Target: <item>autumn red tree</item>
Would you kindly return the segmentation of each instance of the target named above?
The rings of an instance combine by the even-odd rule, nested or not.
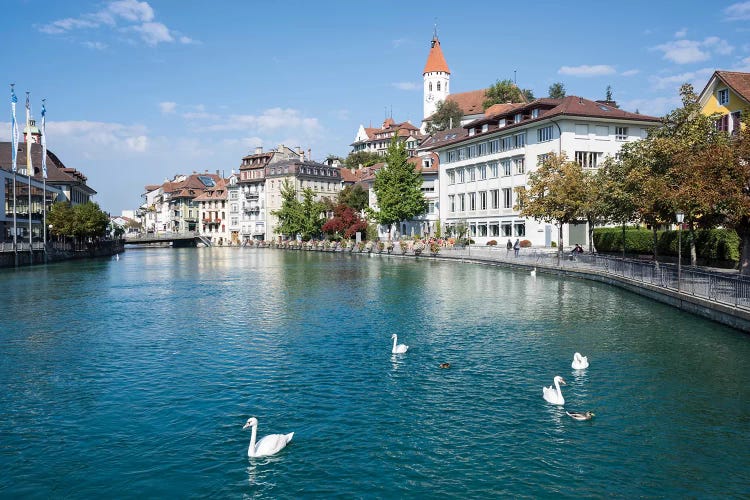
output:
[[[360,217],[352,208],[345,204],[341,203],[334,207],[334,214],[332,218],[325,222],[321,230],[327,234],[333,236],[337,234],[341,235],[346,238],[351,238],[357,231],[365,232],[367,228],[367,222]]]

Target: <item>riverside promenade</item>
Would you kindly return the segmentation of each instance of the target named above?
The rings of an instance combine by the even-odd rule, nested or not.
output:
[[[492,265],[558,275],[585,279],[613,285],[691,313],[699,315],[746,332],[750,332],[750,279],[741,276],[735,271],[719,271],[701,267],[683,266],[679,270],[676,264],[665,263],[594,254],[573,254],[569,251],[563,252],[561,257],[555,249],[521,249],[518,256],[502,247],[441,247],[439,253],[431,253],[426,250],[415,252],[411,245],[402,250],[397,243],[392,252],[351,248],[322,248],[303,244],[295,247],[271,245],[277,248],[358,254],[369,254],[449,260],[488,265]]]

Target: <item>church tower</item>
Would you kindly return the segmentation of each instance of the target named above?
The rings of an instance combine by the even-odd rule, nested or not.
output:
[[[449,94],[450,71],[443,55],[440,45],[436,30],[435,31],[431,43],[431,47],[423,73],[424,88],[423,91],[423,102],[424,120],[434,114],[437,108],[437,103],[445,100]]]

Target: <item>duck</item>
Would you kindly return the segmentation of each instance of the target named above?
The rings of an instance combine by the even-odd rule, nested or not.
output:
[[[591,420],[595,415],[596,414],[590,411],[580,412],[570,412],[566,411],[566,414],[572,418],[579,421]]]
[[[439,365],[439,367],[442,369],[449,369],[451,366],[452,365],[448,362],[444,362]]]
[[[580,370],[588,368],[589,364],[588,360],[586,356],[582,356],[580,353],[576,352],[571,365],[574,370]]]
[[[408,346],[404,344],[397,344],[397,334],[393,333],[391,339],[392,337],[393,341],[392,354],[397,354],[406,353],[409,347],[410,346]]]
[[[287,446],[287,444],[293,439],[294,432],[286,434],[270,434],[262,438],[256,443],[258,420],[256,417],[250,417],[243,427],[243,430],[252,429],[250,443],[248,449],[248,457],[254,458],[274,455]]]
[[[565,401],[560,389],[560,384],[567,385],[563,378],[560,376],[555,376],[553,380],[554,385],[549,387],[543,387],[543,396],[546,401],[552,404],[559,405],[564,405]]]

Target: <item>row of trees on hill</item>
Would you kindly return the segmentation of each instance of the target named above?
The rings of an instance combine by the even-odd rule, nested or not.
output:
[[[292,184],[287,182],[281,187],[282,207],[272,213],[280,220],[275,230],[277,234],[298,235],[305,241],[324,236],[350,238],[358,232],[367,232],[370,221],[390,226],[426,213],[427,203],[421,190],[422,180],[421,173],[408,160],[405,144],[395,137],[391,140],[386,156],[377,158],[386,162],[385,166],[377,171],[373,187],[378,203],[378,209],[369,208],[369,194],[360,186],[347,186],[339,194],[336,200],[316,200],[313,190],[307,188],[302,191],[300,197]]]
[[[723,227],[734,229],[741,240],[740,273],[750,275],[750,119],[745,115],[743,129],[733,136],[717,129],[714,124],[715,116],[702,115],[698,97],[690,84],[684,84],[680,91],[682,106],[665,115],[660,126],[651,130],[646,139],[625,144],[616,158],[608,158],[597,171],[588,171],[563,155],[550,155],[540,167],[529,175],[528,186],[516,188],[517,207],[523,215],[559,225],[586,220],[593,231],[593,225],[612,224],[643,223],[653,228],[655,258],[657,250],[657,230],[660,226],[674,224],[678,212],[684,213],[685,223],[692,237],[696,229]],[[691,263],[696,264],[695,237],[689,238]]]

